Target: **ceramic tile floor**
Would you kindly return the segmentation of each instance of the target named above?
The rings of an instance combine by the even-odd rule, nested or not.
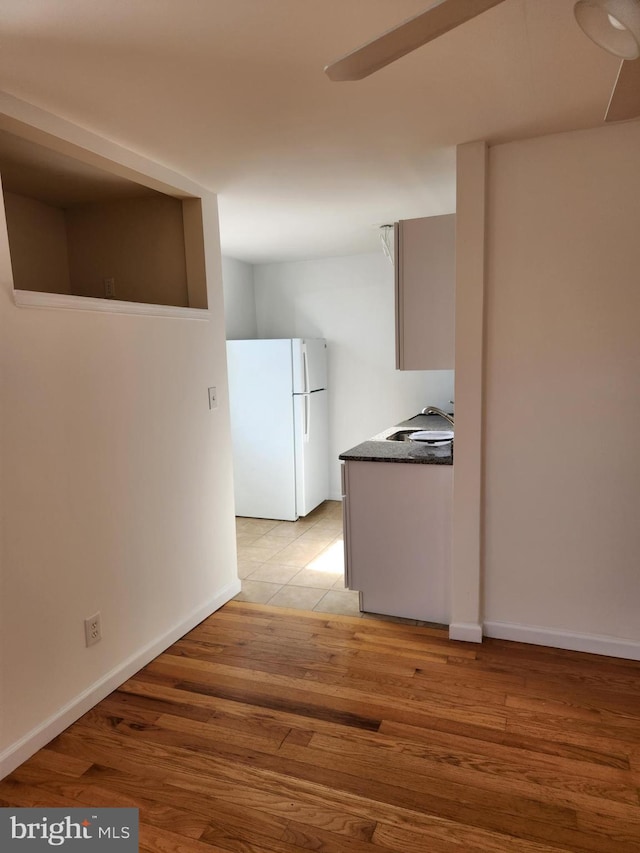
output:
[[[309,515],[294,522],[286,522],[249,518],[237,518],[238,569],[242,584],[242,591],[235,597],[239,600],[337,614],[361,616],[357,592],[346,590],[344,586],[344,564],[341,502],[327,501]]]

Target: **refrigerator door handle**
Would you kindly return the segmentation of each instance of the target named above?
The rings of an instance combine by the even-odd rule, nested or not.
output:
[[[309,372],[306,342],[302,342],[302,347],[303,372],[304,380],[304,392],[309,394],[310,390],[310,385]]]
[[[307,442],[309,441],[310,431],[310,398],[308,394],[304,396],[304,441]]]

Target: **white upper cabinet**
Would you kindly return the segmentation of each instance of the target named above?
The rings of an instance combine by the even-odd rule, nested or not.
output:
[[[402,370],[437,370],[454,368],[455,255],[455,214],[403,220],[395,224],[395,291],[396,313],[396,368]]]

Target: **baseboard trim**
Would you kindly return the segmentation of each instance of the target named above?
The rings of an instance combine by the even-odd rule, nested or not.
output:
[[[240,580],[235,580],[219,591],[217,595],[193,611],[190,615],[159,638],[146,646],[113,669],[47,719],[5,750],[0,755],[0,779],[5,777],[100,701],[200,622],[221,607],[241,590]]]
[[[449,625],[449,639],[459,641],[478,643],[482,643],[483,630],[482,625],[478,623],[453,623]]]
[[[488,637],[589,653],[633,660],[640,660],[640,641],[627,640],[605,635],[592,635],[513,623],[493,622],[484,622],[484,634]]]

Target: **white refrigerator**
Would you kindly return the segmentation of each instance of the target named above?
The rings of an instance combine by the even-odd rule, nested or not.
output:
[[[227,341],[227,351],[236,515],[270,519],[293,520],[306,515],[329,496],[328,418],[326,343],[323,339],[284,339]]]

